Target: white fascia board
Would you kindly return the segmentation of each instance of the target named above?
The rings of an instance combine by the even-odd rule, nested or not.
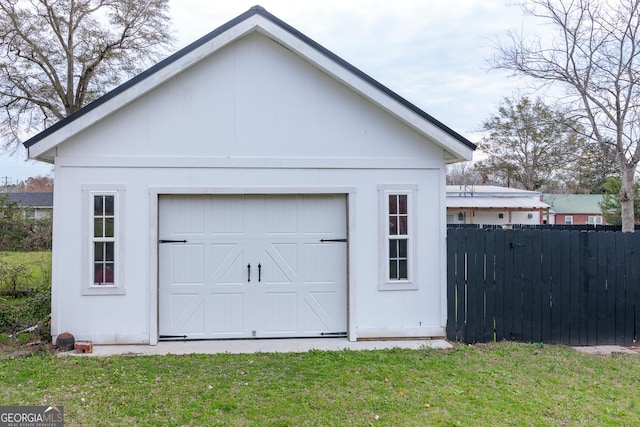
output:
[[[263,19],[257,30],[261,33],[291,50],[334,78],[357,92],[426,137],[434,143],[450,153],[455,160],[447,158],[448,162],[457,161],[467,161],[472,159],[473,150],[465,145],[449,134],[442,130],[375,87],[306,43],[270,21]]]
[[[98,107],[77,118],[29,148],[29,158],[41,160],[53,159],[52,153],[47,153],[61,143],[77,134],[92,125],[151,91],[165,82],[190,68],[213,53],[235,40],[253,31],[258,24],[257,20],[264,20],[258,16],[253,16],[233,27],[147,77]]]

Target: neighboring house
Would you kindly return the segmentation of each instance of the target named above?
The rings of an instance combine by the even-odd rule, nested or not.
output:
[[[541,201],[543,193],[532,191],[522,190],[511,188],[487,185],[446,185],[447,202],[447,224],[509,225],[516,224],[544,224],[549,216],[549,205]]]
[[[551,223],[555,224],[572,225],[581,225],[585,224],[596,225],[602,225],[606,224],[600,208],[600,203],[603,199],[603,195],[591,194],[544,194],[544,201],[550,205],[552,210],[551,219]]]
[[[55,163],[54,243],[52,283],[52,336],[67,331],[96,343],[156,343],[163,339],[194,339],[345,336],[352,339],[444,336],[447,316],[446,297],[445,164],[471,159],[475,145],[396,94],[260,7],[255,7],[26,142],[30,158]]]
[[[19,192],[17,193],[7,193],[8,199],[10,201],[16,202],[19,207],[21,212],[26,219],[40,219],[52,216],[53,206],[53,192]]]

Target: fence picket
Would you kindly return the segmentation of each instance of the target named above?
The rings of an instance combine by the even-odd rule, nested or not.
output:
[[[459,341],[466,341],[466,337],[464,333],[465,327],[467,307],[466,302],[466,294],[465,290],[467,270],[466,263],[467,263],[466,256],[467,249],[466,244],[466,234],[465,229],[458,228],[456,231],[456,243],[458,246],[456,252],[457,260],[456,271],[455,294],[457,311],[455,315],[456,319],[455,325],[456,325],[455,335]]]
[[[580,289],[580,345],[589,345],[589,333],[595,330],[595,318],[592,323],[588,313],[595,313],[595,292],[588,292],[594,290],[594,283],[596,279],[596,256],[594,248],[589,246],[594,244],[590,238],[593,235],[586,231],[580,233],[581,255],[585,261],[581,270],[582,279]]]
[[[506,271],[505,252],[507,249],[505,242],[505,232],[500,229],[493,231],[494,238],[495,260],[494,268],[495,274],[495,286],[494,291],[493,306],[495,326],[495,340],[501,341],[507,338],[504,333],[505,329],[505,315],[506,311],[505,290],[505,286],[511,286],[505,283]]]
[[[522,277],[522,322],[523,340],[526,342],[533,342],[533,333],[534,283],[534,263],[537,261],[533,258],[534,250],[534,241],[533,236],[535,231],[531,229],[525,229],[524,232],[523,265],[524,267]]]
[[[598,341],[600,344],[609,345],[615,344],[616,339],[615,328],[615,299],[617,288],[615,269],[615,257],[616,253],[615,246],[615,235],[611,232],[599,233],[600,243],[598,257],[603,266],[606,271],[603,284],[604,290],[602,305],[599,309],[603,316],[602,323],[598,325]]]
[[[475,329],[479,322],[478,316],[476,314],[476,303],[481,296],[476,294],[477,288],[476,284],[478,279],[478,273],[476,269],[476,253],[477,251],[475,243],[477,235],[477,229],[471,229],[467,234],[467,272],[466,283],[467,305],[467,313],[465,327],[465,335],[467,342],[473,343],[477,342],[476,338]]]
[[[587,326],[587,332],[585,345],[597,345],[597,323],[598,313],[597,308],[598,296],[598,247],[597,232],[586,232],[587,236],[587,268],[586,299],[587,305],[582,314],[586,318]]]
[[[627,336],[630,335],[625,329],[626,290],[625,277],[625,233],[614,233],[615,239],[615,281],[616,285],[615,306],[615,343],[621,345],[627,345],[632,343],[632,340],[627,340]]]
[[[520,341],[524,340],[523,329],[523,282],[524,260],[524,250],[525,242],[523,230],[516,230],[514,234],[513,245],[513,251],[514,265],[512,270],[513,276],[512,282],[513,286],[512,300],[513,304],[513,323],[510,335],[511,340]]]
[[[580,342],[580,332],[581,328],[580,319],[580,313],[583,305],[581,299],[581,284],[584,280],[582,273],[583,270],[581,266],[582,240],[583,233],[577,232],[570,233],[570,253],[569,264],[570,270],[569,281],[569,298],[570,324],[568,344],[577,346]]]
[[[473,319],[467,325],[468,330],[473,338],[473,342],[483,342],[482,332],[484,325],[484,240],[483,236],[484,230],[478,228],[473,231],[473,260],[468,279],[470,291],[468,304],[473,310]]]
[[[494,337],[495,323],[495,269],[496,247],[495,242],[496,232],[485,231],[483,234],[485,241],[485,256],[484,260],[485,270],[485,278],[484,285],[485,293],[484,316],[484,327],[482,336],[484,342],[493,341]]]
[[[533,230],[528,230],[531,234],[531,256],[529,259],[532,274],[530,283],[531,289],[531,335],[530,342],[542,342],[542,321],[541,317],[542,311],[542,296],[541,294],[543,286],[542,271],[543,260],[542,251],[542,233],[537,233]]]
[[[553,260],[553,256],[556,255],[552,239],[552,231],[548,230],[544,230],[541,235],[542,239],[541,254],[541,279],[539,292],[540,300],[540,337],[539,342],[551,342],[551,331],[552,301],[553,295],[552,290],[553,278],[552,274]]]
[[[569,272],[570,246],[569,231],[559,231],[553,230],[551,235],[552,245],[552,260],[553,264],[552,271],[551,300],[551,334],[550,343],[560,343],[564,341],[562,337],[566,334],[568,340],[568,333],[570,326],[570,312],[568,308],[570,301]]]
[[[455,336],[455,322],[456,316],[450,314],[457,312],[456,311],[456,304],[455,291],[457,283],[456,282],[456,265],[457,261],[456,256],[456,249],[458,246],[456,240],[456,230],[453,228],[448,228],[447,231],[447,305],[447,311],[449,314],[447,318],[446,331],[448,337]]]

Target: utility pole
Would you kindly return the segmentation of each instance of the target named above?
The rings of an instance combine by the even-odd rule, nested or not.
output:
[[[4,187],[6,188],[8,187],[8,183],[11,178],[11,177],[6,176],[4,177],[0,177],[1,178],[4,180]]]

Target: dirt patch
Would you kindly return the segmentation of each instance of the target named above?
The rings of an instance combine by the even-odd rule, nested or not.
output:
[[[27,357],[35,355],[42,355],[55,354],[57,351],[54,345],[47,339],[28,341],[22,341],[10,338],[9,340],[0,343],[0,358],[18,358]]]

